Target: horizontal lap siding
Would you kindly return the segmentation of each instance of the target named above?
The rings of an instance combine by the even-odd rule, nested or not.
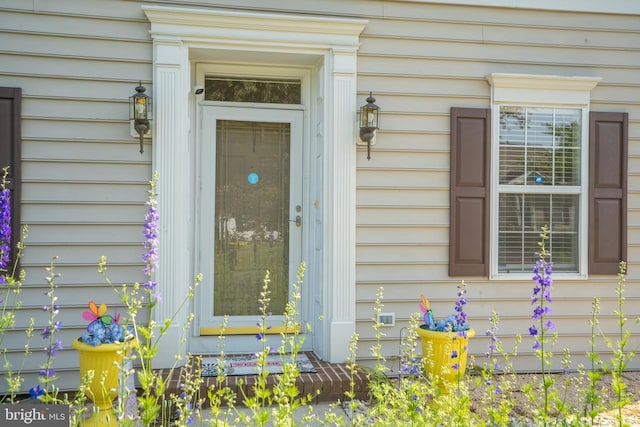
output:
[[[124,312],[116,295],[98,272],[97,264],[101,256],[107,256],[109,278],[116,284],[141,281],[144,206],[151,174],[151,147],[147,144],[144,155],[138,153],[138,140],[130,135],[128,99],[141,79],[151,93],[152,49],[148,24],[137,2],[96,2],[86,9],[69,0],[31,5],[16,0],[3,2],[0,11],[0,86],[21,87],[23,92],[22,125],[22,222],[30,227],[22,264],[28,276],[21,297],[23,304],[16,321],[19,328],[26,328],[31,317],[35,319],[36,336],[31,341],[33,353],[26,362],[25,390],[36,384],[35,375],[44,361],[42,349],[46,342],[38,335],[48,320],[41,307],[47,303],[46,267],[55,258],[60,313],[56,320],[61,320],[64,327],[59,337],[66,348],[53,360],[61,378],[57,385],[63,389],[75,388],[78,380],[77,353],[69,345],[87,326],[81,315],[90,299],[107,303],[115,311]],[[5,343],[11,361],[18,367],[23,356],[24,333],[18,330],[11,333]]]
[[[358,61],[358,104],[372,91],[382,109],[381,127],[369,162],[361,148],[357,151],[356,233],[357,329],[362,338],[357,355],[366,363],[373,334],[370,326],[377,287],[384,287],[386,309],[396,312],[398,323],[382,338],[385,356],[398,355],[400,330],[417,306],[421,292],[432,299],[436,315],[452,312],[458,281],[448,277],[449,228],[449,112],[451,107],[488,108],[490,101],[486,75],[493,72],[598,76],[604,79],[592,92],[593,110],[629,112],[629,273],[626,304],[629,310],[640,301],[638,262],[640,255],[640,148],[640,108],[637,103],[640,86],[640,35],[638,17],[449,6],[415,2],[273,1],[266,10],[258,0],[217,0],[214,5],[239,9],[367,18],[369,22],[362,35]],[[140,79],[151,93],[152,51],[148,25],[138,1],[95,2],[86,10],[73,0],[35,3],[18,0],[7,0],[1,5],[0,50],[0,85],[23,88],[23,223],[33,224],[24,259],[27,278],[21,322],[33,315],[43,327],[41,307],[45,285],[43,268],[57,255],[61,303],[68,304],[61,312],[65,340],[77,335],[84,326],[80,318],[87,287],[110,304],[118,303],[95,268],[98,255],[105,254],[112,262],[109,272],[114,284],[140,280],[143,204],[151,171],[151,148],[147,143],[144,155],[138,155],[137,140],[129,135],[127,99]],[[483,355],[487,342],[482,337],[493,307],[502,315],[500,328],[508,342],[517,333],[527,334],[532,282],[490,282],[481,278],[469,278],[469,314],[479,336],[472,341],[472,353]],[[615,319],[610,312],[615,306],[615,277],[595,277],[587,281],[557,281],[555,313],[563,344],[575,345],[578,353],[585,351],[591,297],[603,298],[603,329],[615,331]],[[527,341],[515,367],[525,370],[537,367]],[[75,363],[64,367],[62,387],[78,384]],[[212,1],[192,1],[190,7],[211,7]],[[20,356],[17,345],[8,345],[14,359]],[[63,363],[77,356],[65,349]],[[33,371],[40,369],[38,360],[27,365]],[[9,342],[19,342],[14,333]],[[164,1],[157,4],[182,5]]]
[[[637,284],[640,280],[640,153],[640,108],[637,103],[640,85],[640,34],[637,17],[474,7],[462,7],[396,2],[386,2],[384,18],[372,15],[362,37],[358,60],[359,105],[372,90],[382,111],[381,128],[369,162],[361,149],[357,156],[357,330],[361,338],[358,355],[365,364],[372,360],[370,348],[376,338],[371,319],[379,286],[384,288],[383,312],[396,312],[396,327],[382,328],[383,355],[397,364],[402,328],[407,326],[410,313],[417,312],[420,293],[431,300],[436,318],[453,312],[459,279],[448,277],[449,237],[449,116],[451,107],[490,108],[490,87],[485,76],[491,73],[513,73],[576,76],[598,76],[604,78],[592,92],[592,111],[629,112],[628,243],[629,272],[626,289],[625,312],[634,317],[640,296]],[[480,363],[489,343],[484,336],[493,309],[500,315],[499,334],[505,341],[505,349],[510,349],[517,333],[525,336],[514,364],[519,371],[539,369],[528,333],[532,308],[530,301],[533,285],[529,280],[490,281],[481,277],[468,277],[468,313],[477,334],[470,347]],[[615,276],[593,276],[588,280],[563,280],[555,274],[553,317],[561,336],[555,352],[570,346],[575,369],[589,348],[591,305],[594,297],[601,298],[601,328],[608,333],[617,333],[618,323],[613,311],[617,308]],[[612,355],[603,342],[597,344],[604,360]],[[634,322],[628,322],[635,342],[640,336]],[[640,368],[636,359],[632,368]],[[559,359],[554,366],[560,370]]]

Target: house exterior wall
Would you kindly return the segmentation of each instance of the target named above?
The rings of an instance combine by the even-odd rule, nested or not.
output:
[[[417,311],[418,296],[423,293],[429,298],[436,316],[453,312],[457,286],[463,278],[468,286],[468,310],[472,325],[481,337],[489,326],[488,320],[494,307],[500,315],[499,332],[508,350],[517,333],[523,336],[515,366],[522,371],[540,368],[527,330],[532,323],[530,302],[533,284],[530,280],[489,280],[479,277],[448,277],[449,177],[450,107],[489,108],[491,90],[485,76],[492,73],[503,73],[603,77],[591,94],[591,111],[629,112],[628,241],[629,271],[626,290],[626,310],[633,316],[637,299],[637,265],[638,189],[635,183],[639,108],[633,99],[639,81],[635,76],[639,63],[635,48],[639,34],[633,30],[639,16],[598,15],[564,12],[406,3],[386,3],[383,18],[371,17],[361,39],[358,68],[358,87],[361,93],[374,92],[383,111],[376,145],[369,163],[361,152],[358,156],[357,200],[357,318],[360,337],[359,358],[368,359],[375,332],[370,328],[373,307],[378,287],[384,287],[384,311],[397,313],[395,328],[383,329],[383,356],[398,355],[398,339],[410,313]],[[593,276],[586,280],[556,280],[554,288],[553,316],[560,337],[554,352],[560,356],[564,347],[571,348],[575,368],[589,349],[591,303],[594,296],[601,298],[601,328],[608,333],[616,332],[617,320],[613,315],[616,304],[616,276]],[[487,349],[487,339],[475,338],[470,343],[472,353],[482,356]],[[603,360],[611,356],[603,342],[598,344]]]
[[[35,319],[36,333],[30,344],[32,353],[24,367],[28,373],[23,388],[28,389],[36,384],[36,375],[45,360],[43,349],[45,342],[39,335],[48,320],[41,307],[47,303],[46,268],[56,255],[55,266],[58,302],[62,308],[57,318],[63,325],[60,336],[65,348],[54,358],[61,388],[75,388],[78,380],[78,357],[70,345],[85,327],[82,313],[90,300],[101,301],[118,310],[119,299],[98,272],[97,263],[101,255],[107,256],[109,276],[115,284],[141,281],[144,205],[151,176],[151,147],[147,144],[144,155],[138,153],[138,140],[129,136],[128,99],[140,79],[148,87],[151,81],[151,43],[148,33],[148,26],[139,4],[130,2],[94,2],[81,9],[72,1],[38,4],[3,0],[0,4],[0,43],[3,47],[0,62],[0,86],[23,87],[22,118],[22,220],[29,228],[22,265],[27,274],[22,294],[23,308],[17,318],[18,329],[26,328],[31,317]],[[21,330],[9,334],[5,343],[14,366],[20,366],[25,338]]]
[[[383,328],[382,353],[396,369],[400,338],[410,313],[417,312],[420,293],[429,297],[436,316],[452,312],[460,278],[448,277],[449,165],[450,107],[489,108],[490,87],[485,76],[492,73],[510,73],[602,77],[591,94],[591,110],[629,113],[628,238],[628,270],[625,311],[634,318],[640,295],[640,149],[640,95],[640,14],[593,13],[396,1],[275,1],[270,2],[267,11],[367,19],[358,56],[358,106],[372,90],[382,111],[381,128],[369,162],[362,147],[356,153],[356,329],[360,336],[358,357],[362,363],[371,363],[370,347],[376,341],[371,320],[377,289],[384,287],[383,311],[396,313],[396,327]],[[127,102],[139,80],[150,90],[152,83],[152,46],[148,23],[138,1],[34,2],[0,0],[0,86],[22,87],[22,222],[30,227],[22,264],[27,273],[18,328],[26,329],[29,317],[36,318],[36,329],[45,327],[45,270],[55,255],[58,291],[65,348],[56,360],[62,389],[77,385],[77,357],[69,344],[85,327],[81,314],[89,300],[103,301],[117,309],[118,299],[96,270],[99,256],[107,255],[112,283],[131,283],[142,279],[142,224],[148,179],[152,177],[151,146],[147,140],[143,156],[138,153],[138,140],[130,135]],[[615,276],[600,276],[582,280],[557,280],[554,287],[553,315],[560,337],[555,351],[571,347],[575,367],[589,347],[591,301],[596,296],[601,299],[600,327],[609,334],[617,331]],[[470,321],[479,334],[471,343],[471,353],[482,356],[488,343],[483,337],[493,308],[500,314],[499,332],[508,350],[516,334],[526,335],[530,322],[532,282],[467,277]],[[266,11],[259,0],[189,2],[190,7]],[[29,389],[42,362],[44,341],[37,334],[31,343],[33,355],[25,366],[31,373],[24,385]],[[533,370],[539,366],[526,336],[514,366],[520,370]],[[17,364],[23,353],[22,331],[10,332],[6,344],[11,360]],[[144,1],[148,4],[182,6],[180,1]],[[600,342],[601,357],[606,360],[611,352]],[[632,335],[632,345],[640,336]]]

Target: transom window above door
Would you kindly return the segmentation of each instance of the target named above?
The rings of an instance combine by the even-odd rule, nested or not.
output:
[[[302,90],[302,82],[298,79],[277,79],[243,78],[224,76],[213,76],[205,78],[204,97],[206,101],[217,101],[274,104],[301,104],[302,100],[301,92]]]

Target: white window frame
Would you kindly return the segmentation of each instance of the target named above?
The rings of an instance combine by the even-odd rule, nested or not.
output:
[[[554,276],[575,279],[586,279],[588,260],[588,184],[589,146],[588,123],[591,91],[601,79],[596,77],[575,77],[494,73],[486,77],[491,85],[492,131],[491,159],[493,164],[491,179],[491,238],[490,242],[491,252],[490,279],[506,280],[531,279],[531,273],[506,273],[498,271],[498,235],[499,175],[498,171],[499,159],[499,122],[500,106],[520,106],[582,109],[581,146],[581,190],[578,232],[579,236],[578,272],[554,273]]]

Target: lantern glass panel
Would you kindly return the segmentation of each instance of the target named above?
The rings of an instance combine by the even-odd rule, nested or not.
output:
[[[136,97],[135,100],[135,104],[134,109],[135,119],[142,120],[148,119],[147,118],[147,101],[146,97]]]
[[[361,109],[361,127],[366,128],[378,128],[378,108],[374,106],[363,106]]]

